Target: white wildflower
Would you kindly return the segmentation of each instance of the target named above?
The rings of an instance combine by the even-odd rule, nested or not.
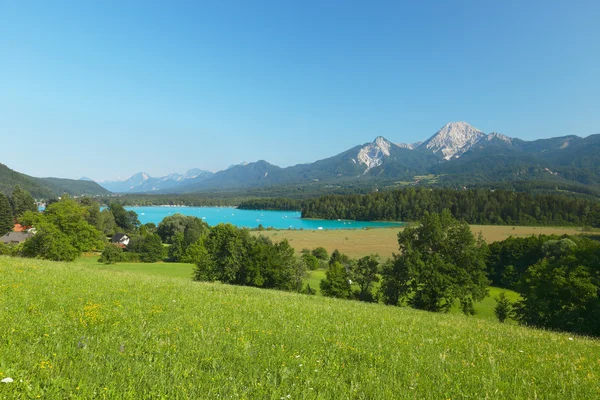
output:
[[[5,383],[11,383],[15,381],[12,378],[8,377],[5,378],[0,381],[0,382]]]

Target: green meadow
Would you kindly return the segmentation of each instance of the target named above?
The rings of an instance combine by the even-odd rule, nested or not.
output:
[[[43,398],[118,399],[165,398],[328,399],[402,399],[515,398],[592,399],[600,397],[600,340],[538,330],[452,314],[435,314],[408,309],[252,288],[194,282],[188,279],[115,270],[106,267],[0,257],[0,379],[13,378],[13,383],[0,383],[0,398],[14,399]]]
[[[86,265],[93,269],[114,271],[115,272],[129,272],[147,275],[153,275],[169,277],[175,277],[191,279],[194,267],[192,264],[182,263],[167,263],[163,262],[151,263],[120,263],[108,265],[102,264],[97,262],[98,256],[90,254],[80,258],[77,263],[82,265]],[[492,287],[490,287],[488,297],[481,301],[475,304],[476,315],[473,318],[482,318],[496,320],[494,313],[494,308],[496,304],[495,299],[500,292],[504,291],[509,299],[513,302],[519,299],[519,295],[514,291]],[[309,271],[309,276],[305,279],[305,283],[308,284],[320,295],[320,281],[326,277],[326,271],[322,269]],[[463,313],[457,305],[449,312],[457,314]],[[376,283],[375,290],[379,287]],[[507,323],[511,323],[510,319]]]

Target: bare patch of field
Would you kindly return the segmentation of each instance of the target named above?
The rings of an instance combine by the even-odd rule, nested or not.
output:
[[[330,252],[336,249],[351,257],[356,258],[371,254],[378,254],[384,259],[389,257],[398,250],[397,233],[404,228],[378,228],[376,229],[348,230],[283,230],[252,232],[256,235],[262,234],[276,241],[287,239],[292,247],[297,251],[307,248],[311,249],[321,246],[325,248]],[[573,227],[539,227],[511,226],[470,225],[474,234],[481,232],[485,240],[489,243],[505,239],[510,236],[521,237],[543,234],[551,235],[574,234],[582,233],[581,229]]]

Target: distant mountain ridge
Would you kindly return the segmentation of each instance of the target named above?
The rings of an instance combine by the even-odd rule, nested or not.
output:
[[[212,172],[199,169],[191,169],[182,174],[174,173],[161,177],[150,177],[147,173],[143,172],[138,173],[123,181],[112,181],[98,182],[99,185],[112,192],[119,193],[142,193],[163,190],[173,188],[183,184],[190,184],[199,182],[212,176]]]
[[[487,134],[465,122],[452,122],[445,125],[426,140],[410,144],[392,142],[381,136],[333,156],[310,163],[300,164],[283,168],[262,160],[237,164],[215,173],[199,169],[192,169],[182,174],[175,173],[155,178],[142,171],[123,181],[99,182],[103,188],[85,178],[77,181],[52,178],[33,178],[5,168],[4,181],[0,180],[0,189],[11,190],[12,182],[18,182],[33,193],[50,195],[63,192],[105,194],[109,191],[119,193],[187,193],[260,188],[288,185],[302,186],[316,184],[351,188],[354,184],[378,187],[416,185],[453,185],[458,187],[491,183],[542,181],[546,187],[573,186],[591,188],[593,193],[600,193],[600,133],[586,137],[568,136],[526,141],[495,132]],[[3,171],[0,167],[0,178]]]
[[[281,185],[321,183],[341,184],[368,181],[386,182],[393,186],[395,182],[418,183],[422,181],[418,176],[435,175],[435,181],[441,184],[460,184],[536,180],[566,182],[587,185],[600,185],[600,134],[582,138],[575,136],[526,141],[495,132],[487,134],[465,122],[452,122],[445,125],[425,141],[408,144],[403,143],[395,144],[380,135],[371,142],[360,145],[334,156],[311,163],[282,168],[263,161],[233,166],[200,181],[171,188],[165,192],[196,192],[213,190]]]

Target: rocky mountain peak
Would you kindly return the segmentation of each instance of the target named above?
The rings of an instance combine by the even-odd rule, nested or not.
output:
[[[382,164],[383,157],[389,156],[391,147],[395,145],[389,141],[382,136],[378,136],[373,142],[366,145],[361,148],[357,156],[358,162],[367,166],[367,168],[365,172],[372,168],[376,167]]]
[[[434,153],[441,152],[444,159],[448,160],[454,157],[459,157],[467,151],[480,140],[487,135],[465,122],[451,122],[442,127],[439,131],[421,145]]]
[[[486,138],[487,141],[491,141],[495,139],[508,143],[508,144],[512,144],[512,138],[511,138],[507,136],[496,132],[491,132],[493,133],[488,134]]]

